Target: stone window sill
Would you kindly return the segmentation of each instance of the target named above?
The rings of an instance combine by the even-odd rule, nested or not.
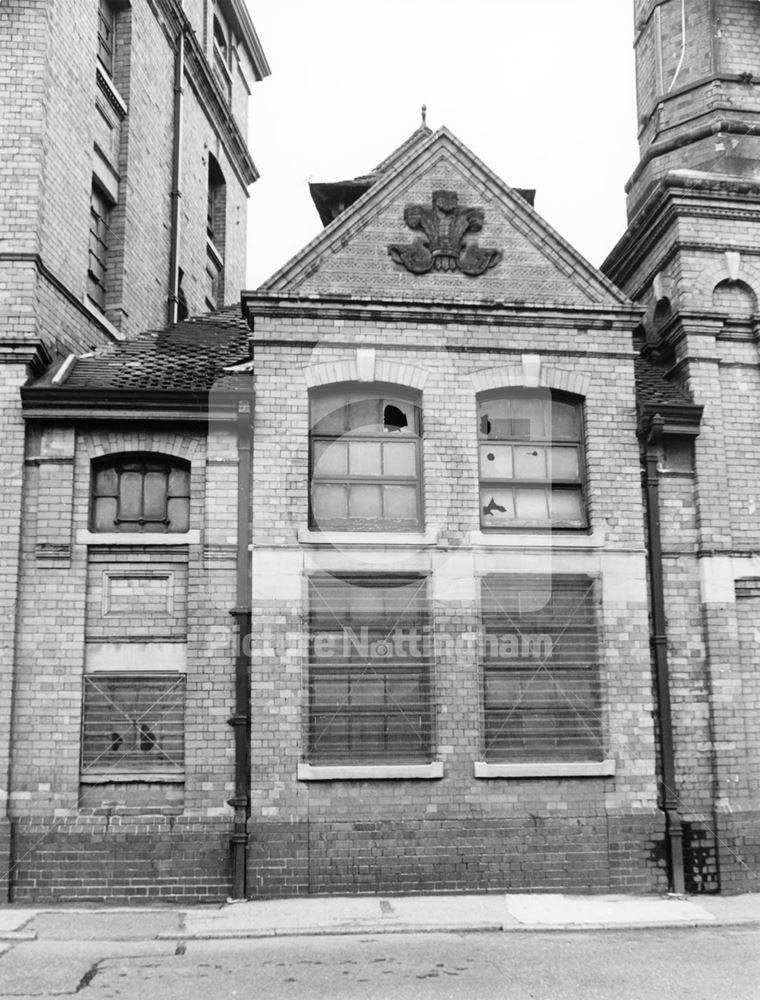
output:
[[[122,772],[111,771],[98,773],[88,773],[80,774],[80,784],[131,783],[184,783],[185,779],[184,772]]]
[[[424,532],[389,532],[315,531],[308,529],[299,529],[298,534],[298,540],[300,544],[323,545],[332,547],[347,545],[357,547],[367,546],[404,547],[435,546],[438,541],[438,530],[431,530]]]
[[[178,546],[200,543],[200,532],[197,528],[184,533],[118,532],[92,532],[86,529],[79,529],[76,534],[76,544],[110,546],[128,545],[133,546]]]
[[[490,763],[479,761],[474,763],[474,777],[479,778],[552,778],[579,777],[607,777],[615,775],[615,760],[607,759],[603,761],[591,762],[545,762],[506,764],[508,763]]]
[[[443,762],[438,761],[427,764],[385,765],[345,765],[327,766],[298,763],[297,779],[301,781],[369,780],[420,779],[433,780],[443,778]]]
[[[514,548],[523,549],[527,548],[568,549],[595,549],[603,546],[605,540],[596,532],[589,533],[586,529],[546,530],[542,532],[511,529],[503,532],[491,531],[471,531],[469,540],[471,546],[481,548]]]

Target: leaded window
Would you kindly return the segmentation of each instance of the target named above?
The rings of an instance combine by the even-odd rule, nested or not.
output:
[[[148,455],[120,455],[93,462],[91,516],[91,530],[99,532],[185,532],[189,529],[190,481],[190,464],[181,460]]]
[[[343,577],[321,576],[310,580],[310,642],[308,760],[316,764],[357,763],[416,763],[429,761],[431,744],[430,631],[425,578],[405,576],[371,577]]]
[[[343,387],[313,394],[311,401],[311,457],[310,525],[315,529],[368,531],[379,530],[418,531],[422,524],[421,462],[421,412],[413,397],[379,389],[371,390]]]
[[[478,405],[480,489],[480,521],[483,529],[534,528],[584,528],[587,524],[582,404],[578,398],[545,390],[516,389],[480,397]]]
[[[501,762],[599,761],[604,757],[597,644],[595,582],[584,575],[488,576],[482,580],[484,737],[486,761]]]

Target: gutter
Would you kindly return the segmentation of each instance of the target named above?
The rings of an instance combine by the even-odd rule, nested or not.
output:
[[[662,779],[661,806],[665,814],[665,828],[668,858],[668,876],[671,892],[684,895],[685,885],[683,850],[683,825],[679,810],[679,796],[676,781],[675,760],[665,613],[659,501],[659,478],[657,447],[662,438],[665,422],[664,418],[658,413],[651,417],[645,441],[645,483],[651,610],[651,644],[653,652]]]
[[[246,874],[248,843],[248,821],[250,817],[250,734],[251,590],[252,582],[251,551],[252,536],[251,515],[253,427],[252,422],[252,405],[250,399],[239,399],[237,410],[237,443],[238,457],[236,606],[229,612],[236,620],[235,698],[234,714],[227,721],[234,728],[235,758],[234,798],[227,800],[234,810],[233,832],[230,841],[232,872],[232,899],[246,899]]]
[[[179,299],[179,270],[178,259],[179,255],[181,180],[182,163],[181,158],[183,100],[183,87],[185,52],[185,29],[183,25],[178,31],[175,47],[174,70],[174,80],[172,158],[172,182],[170,195],[171,203],[170,236],[169,287],[167,302],[168,308],[168,325],[177,323]]]

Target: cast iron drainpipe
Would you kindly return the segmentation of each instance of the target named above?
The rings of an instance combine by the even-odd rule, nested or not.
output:
[[[252,405],[249,399],[237,401],[237,440],[238,462],[237,507],[236,605],[230,612],[236,619],[235,702],[234,713],[228,721],[234,730],[235,746],[235,794],[228,802],[234,809],[233,831],[230,842],[232,866],[232,899],[246,899],[246,871],[248,836],[250,773],[249,743],[250,739],[251,585],[252,580],[251,553],[252,433]]]
[[[172,185],[170,195],[171,205],[170,238],[169,287],[167,302],[168,316],[168,324],[172,325],[177,322],[179,297],[179,240],[182,156],[181,144],[182,139],[183,89],[185,44],[185,29],[183,25],[179,31],[176,41],[174,64],[173,136],[172,143]]]
[[[665,420],[659,413],[652,417],[645,447],[646,467],[646,498],[649,545],[649,568],[652,614],[652,626],[651,643],[653,648],[662,775],[662,805],[665,816],[670,890],[682,895],[685,890],[683,852],[683,832],[676,781],[664,598],[659,496],[659,478],[657,446],[661,439]]]

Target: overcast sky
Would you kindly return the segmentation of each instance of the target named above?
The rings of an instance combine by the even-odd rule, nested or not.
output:
[[[308,193],[308,181],[337,181],[369,172],[420,125],[420,105],[427,104],[427,122],[434,130],[444,124],[511,186],[537,189],[536,209],[593,264],[599,266],[626,226],[624,185],[637,163],[632,0],[384,0],[372,4],[356,0],[247,0],[273,75],[254,87],[249,110],[249,141],[261,177],[250,190],[248,288],[257,286],[319,232],[322,226]]]

